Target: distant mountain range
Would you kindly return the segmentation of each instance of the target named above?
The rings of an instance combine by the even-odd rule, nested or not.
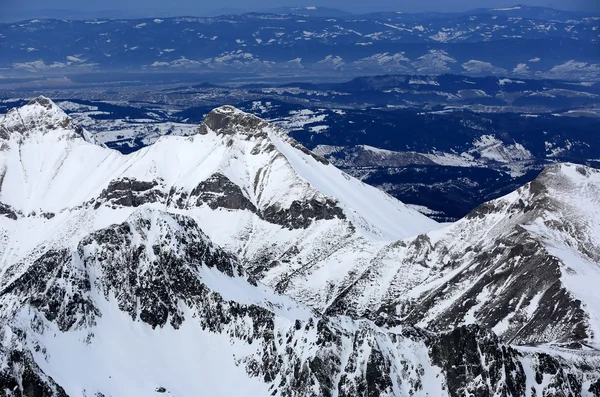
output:
[[[481,9],[466,13],[423,13],[419,14],[379,13],[364,15],[349,15],[341,11],[316,8],[287,8],[266,13],[254,13],[213,17],[182,17],[170,18],[74,20],[40,19],[0,25],[0,73],[7,75],[22,74],[66,74],[113,71],[132,72],[174,72],[191,71],[210,74],[289,76],[358,75],[389,73],[496,75],[543,78],[598,79],[600,75],[599,36],[599,17],[584,13],[531,7],[517,6],[504,9]]]
[[[299,15],[315,17],[328,17],[339,18],[352,17],[357,15],[354,13],[338,9],[333,8],[310,6],[304,7],[282,7],[264,10],[262,12],[285,15]]]
[[[0,17],[0,23],[8,23],[36,19],[58,19],[89,20],[106,18],[121,19],[135,19],[153,17],[165,17],[188,16],[209,17],[250,13],[254,12],[287,15],[292,14],[319,17],[346,17],[369,16],[373,17],[384,14],[402,14],[405,19],[419,19],[446,18],[450,16],[459,16],[490,13],[500,15],[519,17],[542,20],[562,20],[579,19],[597,15],[591,11],[558,10],[553,8],[530,6],[520,4],[511,7],[499,8],[482,8],[459,12],[405,12],[401,10],[384,12],[380,11],[354,12],[350,10],[316,6],[285,6],[273,8],[254,8],[250,5],[243,8],[235,8],[229,7],[217,8],[201,7],[175,10],[167,8],[122,9],[85,11],[69,9],[51,9],[29,10],[17,12],[6,10]]]

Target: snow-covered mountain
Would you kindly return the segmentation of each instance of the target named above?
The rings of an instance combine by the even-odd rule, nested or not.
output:
[[[600,83],[551,80],[512,79],[498,77],[391,75],[358,78],[344,83],[249,84],[233,88],[211,84],[182,83],[166,89],[148,91],[136,82],[138,88],[103,91],[92,89],[39,91],[60,99],[57,103],[79,124],[107,146],[128,153],[152,144],[163,135],[193,135],[207,113],[225,102],[265,119],[286,130],[289,135],[345,172],[384,191],[440,221],[456,221],[482,203],[506,194],[533,179],[547,164],[566,161],[597,167],[600,156],[600,136],[595,134],[600,100]],[[31,100],[29,91],[9,91],[0,102],[0,115]],[[145,74],[142,78],[154,81],[156,74]]]
[[[160,393],[183,396],[197,395],[199,390],[215,396],[363,396],[554,395],[596,395],[600,389],[600,356],[596,353],[599,299],[592,287],[598,276],[598,172],[569,164],[551,167],[537,181],[506,197],[483,206],[462,221],[444,228],[380,191],[346,175],[263,120],[227,106],[214,109],[191,137],[164,137],[148,147],[127,156],[98,144],[51,101],[42,97],[21,108],[11,110],[0,124],[0,341],[0,391],[6,396],[144,396]]]
[[[219,108],[210,113],[193,137],[164,137],[153,145],[127,156],[77,138],[75,130],[55,128],[60,120],[70,120],[55,104],[40,98],[26,107],[8,113],[2,127],[7,133],[7,155],[2,159],[3,183],[0,198],[8,210],[25,216],[35,213],[71,217],[68,212],[74,208],[92,208],[94,215],[113,207],[130,208],[102,216],[103,223],[121,221],[136,207],[147,204],[191,214],[213,225],[206,231],[213,241],[239,256],[251,272],[279,290],[294,288],[293,280],[313,278],[312,293],[316,295],[314,305],[324,307],[330,298],[325,295],[332,277],[342,277],[361,262],[356,248],[363,245],[366,262],[384,242],[425,232],[437,227],[436,223],[384,193],[345,174],[304,148],[281,131],[260,119],[230,107]],[[23,123],[36,127],[21,134]],[[62,239],[52,227],[51,236]],[[304,282],[296,288],[304,289]],[[33,246],[42,241],[31,241]]]
[[[504,340],[520,344],[555,343],[580,343],[598,348],[600,297],[594,284],[600,275],[599,259],[600,213],[600,171],[572,164],[558,164],[549,167],[535,180],[511,194],[478,207],[465,218],[445,228],[391,244],[358,283],[346,288],[346,292],[330,311],[383,317],[389,321],[400,319],[436,330],[451,329],[462,323],[476,323],[492,329]]]

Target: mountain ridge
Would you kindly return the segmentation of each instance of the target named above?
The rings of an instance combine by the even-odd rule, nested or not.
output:
[[[596,281],[598,241],[573,230],[588,230],[593,237],[600,220],[597,207],[600,173],[582,165],[560,164],[548,168],[537,181],[479,208],[462,221],[443,227],[340,171],[285,136],[284,132],[255,117],[228,106],[215,109],[192,137],[163,137],[155,144],[127,156],[78,138],[60,128],[36,134],[36,128],[51,125],[37,122],[24,140],[10,140],[0,154],[3,169],[0,188],[0,337],[0,389],[9,395],[148,395],[154,392],[193,396],[200,388],[214,395],[344,396],[509,395],[594,395],[600,387],[596,305],[600,300],[590,284],[573,298],[573,284],[584,276]],[[511,275],[526,284],[519,301],[502,300],[502,286],[510,285]],[[587,255],[584,264],[551,249],[571,235],[570,254]],[[533,298],[554,284],[563,295],[555,312],[544,308],[557,294]],[[519,273],[520,269],[533,270],[528,261],[542,262],[543,283]],[[516,317],[488,316],[490,309],[505,303]],[[560,322],[538,324],[529,320],[536,317],[563,316]],[[490,330],[502,320],[513,326],[502,329]],[[586,198],[590,205],[582,206],[572,197]],[[530,254],[522,236],[534,241]],[[534,339],[541,326],[550,331]],[[45,98],[26,106],[38,108]],[[390,288],[395,278],[405,284]]]
[[[405,263],[400,269],[408,268],[410,263],[419,263],[430,274],[423,284],[417,276],[417,284],[412,286],[405,280],[389,284],[389,296],[405,296],[393,302],[381,301],[380,315],[401,317],[403,321],[413,322],[430,329],[446,330],[462,323],[476,322],[492,329],[504,340],[521,344],[536,343],[579,343],[597,345],[597,314],[599,298],[586,288],[586,277],[597,278],[598,242],[594,240],[598,229],[598,215],[593,209],[598,205],[593,193],[600,182],[598,170],[572,164],[558,164],[549,167],[535,180],[515,192],[474,209],[467,217],[445,228],[411,239],[404,240],[392,248],[388,258],[395,258],[393,251],[407,252],[396,257]],[[352,298],[343,297],[329,311],[338,314],[342,308],[353,308]],[[370,271],[372,275],[366,285],[383,285],[376,280],[379,269],[373,267]],[[581,259],[565,251],[565,242]],[[536,278],[536,288],[525,280]],[[567,188],[573,188],[577,196],[572,196]],[[360,284],[354,293],[361,295]]]
[[[256,10],[238,10],[228,13],[226,8],[216,12],[210,12],[205,15],[199,15],[195,13],[181,13],[177,16],[170,11],[167,15],[159,15],[155,10],[153,15],[136,16],[127,11],[101,11],[97,14],[112,14],[116,16],[92,16],[90,12],[88,17],[77,16],[77,11],[67,10],[54,10],[50,9],[35,11],[40,15],[2,23],[26,22],[37,19],[51,19],[55,18],[79,20],[126,19],[160,18],[170,17],[174,18],[189,17],[210,17],[232,15],[255,14],[272,14],[286,15],[290,14],[329,18],[351,18],[366,17],[387,14],[394,14],[401,15],[405,18],[439,18],[451,16],[472,15],[489,13],[494,14],[505,14],[547,20],[558,19],[572,19],[597,15],[593,10],[569,10],[538,6],[530,6],[523,4],[514,4],[514,6],[490,8],[475,8],[470,10],[445,12],[439,11],[388,11],[354,12],[335,8],[315,6],[293,6]],[[74,16],[60,17],[50,15],[61,13]],[[115,15],[128,15],[124,18]],[[80,16],[86,13],[79,13]]]
[[[59,133],[70,139],[78,137],[90,143],[103,147],[105,146],[94,138],[91,134],[79,125],[55,104],[46,97],[40,96],[30,101],[27,106],[19,109],[13,108],[4,116],[2,124],[2,138],[6,140],[10,139],[12,133],[18,133],[22,134],[22,139],[27,138],[33,131],[42,134],[53,132],[58,129]]]

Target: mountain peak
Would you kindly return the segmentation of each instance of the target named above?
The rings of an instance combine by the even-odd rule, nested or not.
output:
[[[88,132],[75,122],[57,105],[51,100],[43,96],[39,96],[20,108],[14,108],[8,111],[4,118],[0,122],[0,138],[8,140],[13,137],[20,141],[31,136],[38,135],[57,134],[68,139],[74,139],[81,138],[87,142],[101,146],[105,146],[93,138]]]
[[[44,107],[49,110],[50,110],[57,105],[54,102],[48,98],[44,96],[38,96],[38,97],[31,100],[27,105],[34,105],[36,104]]]
[[[584,181],[590,178],[592,178],[600,172],[596,169],[581,164],[567,163],[558,163],[547,166],[537,179],[550,183],[557,183],[561,180],[568,179],[573,182]]]
[[[269,151],[274,149],[273,141],[269,137],[278,136],[296,149],[326,165],[330,163],[324,158],[307,149],[298,142],[283,132],[276,126],[261,118],[249,113],[243,111],[230,105],[224,105],[214,109],[208,113],[199,128],[199,135],[205,135],[212,133],[222,137],[238,137],[242,140],[259,139],[263,145],[263,150]]]
[[[484,203],[471,211],[466,218],[484,217],[488,214],[520,213],[530,219],[535,219],[550,211],[555,216],[565,212],[561,208],[587,198],[597,202],[598,190],[596,186],[600,186],[600,171],[580,164],[566,163],[556,163],[548,166],[533,180],[516,191],[503,197]]]
[[[557,163],[548,166],[527,186],[533,198],[540,200],[544,200],[549,198],[554,200],[567,196],[586,195],[590,183],[595,184],[600,182],[599,171],[581,164],[565,163]]]
[[[252,136],[263,138],[267,136],[264,129],[270,125],[264,120],[256,116],[244,112],[230,105],[225,105],[215,109],[208,113],[200,127],[200,134],[204,135],[211,131],[219,135],[236,135],[248,138]]]

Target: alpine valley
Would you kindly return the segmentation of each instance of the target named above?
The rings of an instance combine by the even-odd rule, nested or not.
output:
[[[457,222],[441,225],[381,191],[342,172],[318,154],[311,152],[276,126],[231,106],[216,107],[186,136],[164,136],[130,155],[108,148],[49,99],[41,97],[6,113],[0,127],[0,396],[387,396],[600,396],[600,172],[584,165],[556,163],[549,166],[535,179],[507,195],[481,205]]]

